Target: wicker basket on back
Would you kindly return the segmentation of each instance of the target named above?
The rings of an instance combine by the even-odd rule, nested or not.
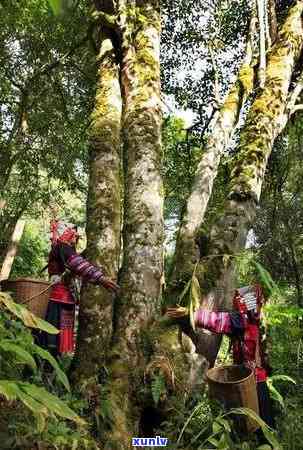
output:
[[[39,317],[44,319],[46,314],[51,285],[47,281],[28,278],[18,278],[20,279],[8,280],[2,280],[1,285],[2,290],[7,291],[11,293],[14,300],[18,303],[27,306],[30,311]]]

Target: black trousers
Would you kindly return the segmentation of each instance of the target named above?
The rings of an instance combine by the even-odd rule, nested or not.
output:
[[[259,408],[260,416],[265,423],[272,428],[276,427],[275,426],[272,407],[272,399],[271,401],[269,390],[266,381],[262,381],[264,382],[258,382],[257,385],[257,392],[259,404]]]

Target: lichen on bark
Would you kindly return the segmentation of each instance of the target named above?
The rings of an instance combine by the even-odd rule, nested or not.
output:
[[[231,191],[230,197],[253,198],[259,200],[261,192],[261,187],[268,158],[271,152],[274,140],[281,131],[289,87],[295,63],[300,54],[302,47],[303,36],[302,19],[303,3],[299,1],[292,7],[284,24],[279,34],[275,45],[268,56],[268,61],[266,71],[266,83],[253,104],[249,112],[244,129],[241,135],[240,148],[236,158],[236,163],[232,172]]]
[[[119,68],[116,61],[116,55],[110,35],[104,31],[101,40],[100,52],[97,58],[98,76],[94,108],[91,115],[91,122],[89,132],[90,147],[89,160],[89,186],[87,202],[87,243],[86,256],[90,261],[103,268],[108,276],[113,279],[117,278],[120,250],[121,206],[121,188],[120,183],[121,149],[120,138],[122,103],[119,79]],[[72,376],[74,383],[78,384],[85,379],[96,378],[102,366],[112,335],[113,296],[102,287],[86,286],[82,291],[79,319],[79,332],[76,353],[73,365]]]
[[[200,161],[197,168],[194,181],[191,192],[186,205],[186,208],[178,234],[175,256],[175,263],[170,282],[170,287],[168,291],[168,296],[174,301],[187,280],[191,277],[194,265],[197,261],[199,254],[197,247],[195,243],[195,239],[203,222],[208,203],[212,193],[213,184],[217,174],[221,156],[224,151],[227,147],[238,122],[240,113],[248,97],[252,91],[254,84],[254,65],[252,40],[255,29],[255,18],[252,13],[244,59],[241,66],[236,80],[230,89],[221,107],[215,114],[209,126],[210,132]]]
[[[302,50],[303,40],[302,16],[303,2],[299,2],[290,10],[287,18],[279,34],[278,39],[268,58],[265,88],[260,91],[252,105],[243,130],[241,134],[240,146],[232,176],[229,195],[226,201],[223,216],[219,218],[211,231],[209,251],[209,255],[203,260],[199,271],[200,277],[200,282],[204,296],[202,306],[211,309],[227,308],[231,309],[232,296],[235,284],[234,275],[234,258],[245,245],[248,231],[255,217],[257,201],[259,200],[267,162],[275,139],[285,125],[285,110],[287,106],[287,99],[291,78],[295,64]],[[215,336],[204,338],[199,337],[199,346],[202,353],[207,339],[207,347],[209,362],[214,363],[220,343],[219,338]]]
[[[119,445],[125,450],[131,447],[131,437],[138,431],[139,411],[135,404],[136,393],[144,373],[145,358],[142,349],[142,335],[153,320],[159,309],[163,263],[162,249],[163,245],[163,207],[161,171],[162,150],[161,145],[161,120],[159,53],[160,25],[159,5],[157,1],[136,2],[136,8],[124,4],[120,11],[123,32],[122,41],[123,58],[121,72],[123,99],[124,176],[125,180],[123,238],[123,246],[124,254],[120,280],[122,294],[115,311],[115,331],[109,367],[110,374],[108,386],[110,400],[114,410],[114,418],[111,431],[107,437],[109,445]]]

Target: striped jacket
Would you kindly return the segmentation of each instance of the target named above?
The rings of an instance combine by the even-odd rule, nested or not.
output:
[[[197,327],[203,328],[215,333],[229,335],[232,339],[232,345],[233,359],[235,364],[243,364],[254,370],[257,382],[265,381],[267,377],[267,372],[263,364],[264,358],[262,352],[259,323],[250,323],[246,315],[238,312],[219,312],[202,309],[198,309],[195,314],[195,323]]]

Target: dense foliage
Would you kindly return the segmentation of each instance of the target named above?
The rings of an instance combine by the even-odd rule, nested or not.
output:
[[[87,153],[86,131],[88,124],[88,115],[92,103],[94,72],[94,51],[88,43],[92,34],[84,2],[60,18],[53,14],[46,0],[41,2],[29,0],[24,2],[2,2],[0,6],[1,12],[0,77],[1,88],[0,143],[0,167],[1,181],[0,196],[2,204],[0,219],[0,255],[3,254],[5,243],[12,231],[17,219],[26,211],[31,213],[57,201],[66,188],[85,190],[85,172]]]

